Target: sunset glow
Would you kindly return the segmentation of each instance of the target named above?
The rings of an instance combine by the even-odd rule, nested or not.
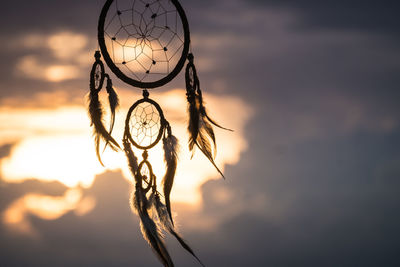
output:
[[[64,105],[54,109],[38,108],[27,109],[10,107],[3,107],[0,114],[2,145],[10,143],[14,145],[9,156],[2,159],[0,163],[0,170],[4,181],[10,183],[18,183],[30,179],[37,179],[43,181],[57,181],[71,188],[78,186],[89,188],[93,183],[96,176],[108,170],[112,171],[121,170],[126,179],[131,180],[132,176],[127,166],[125,155],[121,152],[117,153],[108,149],[104,152],[102,157],[107,168],[102,167],[97,160],[91,135],[90,123],[84,106],[70,105]],[[173,128],[173,132],[180,140],[180,159],[177,171],[172,197],[173,201],[196,205],[201,205],[200,186],[209,179],[221,179],[217,172],[203,155],[197,151],[192,161],[186,144],[187,136],[186,131],[185,94],[183,90],[177,90],[162,94],[154,94],[154,98],[164,107],[164,111]],[[238,162],[241,153],[246,147],[242,128],[250,113],[247,106],[235,97],[225,98],[222,103],[217,96],[207,95],[209,109],[213,111],[214,117],[235,129],[235,133],[217,130],[219,150],[216,161],[223,172],[225,164],[234,164]],[[140,96],[122,89],[119,92],[122,106],[118,114],[114,134],[117,140],[121,140],[125,115],[132,99],[136,99]],[[153,166],[156,176],[162,178],[165,171],[162,146],[159,144],[149,152],[149,158]],[[7,220],[10,224],[21,216],[21,207],[36,215],[38,209],[31,209],[27,203],[36,198],[29,197],[19,200],[18,204],[12,204],[8,210]],[[48,219],[55,218],[67,210],[78,208],[75,204],[66,208],[59,205],[53,205],[53,210],[46,216],[47,209],[43,208],[38,216]],[[243,107],[243,111],[233,118],[227,110],[234,108],[237,115],[237,107]],[[136,154],[140,160],[141,152],[136,149]]]

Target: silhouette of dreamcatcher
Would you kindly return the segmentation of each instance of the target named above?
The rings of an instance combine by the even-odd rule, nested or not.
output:
[[[166,266],[174,266],[165,245],[160,230],[171,233],[185,249],[189,252],[202,264],[193,251],[175,230],[171,210],[170,199],[177,163],[178,139],[172,134],[172,130],[159,104],[149,97],[149,90],[163,86],[176,77],[188,61],[185,73],[186,90],[189,118],[188,128],[189,134],[189,149],[194,153],[195,146],[208,158],[222,176],[223,175],[214,162],[216,147],[215,137],[212,125],[228,130],[218,125],[209,117],[203,104],[202,95],[192,53],[190,53],[190,35],[188,22],[184,11],[177,0],[107,0],[101,12],[98,25],[98,39],[100,50],[95,52],[95,60],[90,75],[89,114],[94,131],[96,152],[101,165],[100,142],[102,140],[117,152],[121,147],[111,135],[115,119],[115,111],[119,104],[118,97],[113,87],[110,77],[105,71],[104,65],[101,60],[102,55],[110,70],[121,80],[134,87],[143,90],[143,98],[135,102],[129,110],[125,122],[124,136],[122,142],[131,172],[135,181],[135,188],[131,198],[131,206],[140,218],[142,234],[162,263]],[[149,150],[162,140],[166,170],[162,183],[163,196],[157,189],[156,177],[148,158]],[[107,130],[103,123],[103,108],[98,96],[105,82],[111,113],[110,126]],[[132,149],[132,146],[143,151],[140,164]]]

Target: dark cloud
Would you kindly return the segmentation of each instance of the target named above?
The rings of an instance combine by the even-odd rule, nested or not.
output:
[[[36,2],[25,0],[19,0],[19,1],[3,3],[2,11],[2,15],[0,20],[3,25],[7,25],[7,27],[2,27],[3,34],[12,35],[16,33],[27,32],[53,32],[58,30],[69,29],[89,32],[97,23],[97,15],[101,11],[101,6],[104,1],[95,0],[83,1],[75,0],[69,1],[55,0],[57,1],[47,0]]]
[[[398,1],[386,1],[384,4],[376,1],[332,1],[334,0],[322,1],[313,0],[303,1],[288,0],[278,1],[253,0],[245,2],[251,2],[263,6],[274,8],[281,8],[290,10],[299,14],[303,22],[299,25],[302,29],[309,30],[322,29],[333,30],[362,31],[368,33],[373,32],[383,34],[389,34],[399,38],[398,28],[400,27],[400,23],[397,17],[397,12],[400,7]]]
[[[13,144],[8,144],[0,146],[0,159],[6,157],[10,154],[11,150],[11,149],[13,146]]]
[[[217,216],[233,206],[245,206],[248,212],[244,210],[237,215],[224,220],[213,236],[218,236],[218,240],[220,257],[212,257],[212,265],[221,266],[242,266],[248,264],[252,266],[357,266],[378,266],[383,262],[389,266],[395,266],[399,264],[395,251],[399,247],[397,239],[400,233],[397,226],[400,221],[396,208],[400,200],[398,187],[400,174],[394,166],[393,158],[400,159],[400,154],[392,146],[396,147],[399,142],[399,133],[390,135],[360,134],[347,138],[331,138],[320,141],[312,140],[296,145],[290,145],[286,152],[278,154],[267,148],[266,141],[252,145],[251,152],[263,150],[264,156],[260,161],[248,154],[242,157],[243,164],[240,170],[234,167],[228,169],[226,173],[230,180],[227,184],[216,181],[209,182],[203,187],[204,197],[206,202],[205,213]],[[232,190],[234,197],[231,201],[222,205],[208,201],[220,188]],[[259,193],[265,196],[265,204],[263,209],[254,210],[252,198]],[[388,170],[377,175],[379,166]],[[377,161],[376,154],[380,155]]]

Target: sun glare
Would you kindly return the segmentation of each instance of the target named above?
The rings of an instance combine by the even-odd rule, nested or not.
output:
[[[43,136],[26,139],[18,144],[12,151],[12,156],[3,160],[2,165],[2,171],[3,179],[8,182],[12,182],[25,181],[29,176],[44,181],[58,181],[69,187],[82,186],[87,187],[91,186],[96,175],[103,172],[101,167],[95,160],[92,160],[93,156],[92,149],[86,139],[78,135],[74,136],[71,135],[67,136]]]

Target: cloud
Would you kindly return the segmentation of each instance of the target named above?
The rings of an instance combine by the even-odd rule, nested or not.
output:
[[[310,0],[300,3],[297,1],[288,0],[280,1],[250,0],[246,4],[255,4],[260,7],[275,9],[284,9],[293,11],[298,14],[301,19],[300,23],[294,27],[310,30],[321,29],[347,31],[345,30],[381,33],[398,37],[398,31],[396,30],[400,25],[396,18],[396,10],[399,6],[398,1],[388,1],[385,6],[375,2],[364,2],[358,5],[354,2],[342,1],[333,1],[331,0],[322,2],[314,0]]]
[[[95,199],[91,197],[82,198],[82,192],[77,189],[68,189],[63,196],[58,196],[58,197],[35,194],[27,194],[13,202],[3,213],[3,222],[8,227],[19,233],[26,234],[34,237],[39,235],[29,222],[28,215],[34,215],[43,220],[54,220],[59,218],[71,210],[76,210],[77,215],[82,216],[91,211],[95,205]]]
[[[89,64],[89,58],[86,50],[88,43],[88,38],[82,34],[70,32],[58,32],[51,34],[30,34],[19,38],[19,42],[13,44],[19,46],[23,49],[30,49],[31,55],[26,55],[19,59],[16,64],[16,68],[15,72],[17,76],[34,79],[42,80],[50,82],[59,82],[76,79],[80,78],[83,70],[87,68]]]
[[[79,53],[84,49],[87,48],[88,42],[87,36],[80,34],[69,32],[60,32],[50,36],[46,38],[48,47],[53,51],[55,57],[59,59],[67,60],[71,60],[71,58],[76,58]]]
[[[26,56],[21,59],[17,64],[17,71],[18,75],[23,75],[23,76],[35,79],[43,80],[51,82],[58,82],[66,80],[75,79],[80,76],[79,68],[73,65],[51,65],[41,64],[38,58],[34,56]]]

